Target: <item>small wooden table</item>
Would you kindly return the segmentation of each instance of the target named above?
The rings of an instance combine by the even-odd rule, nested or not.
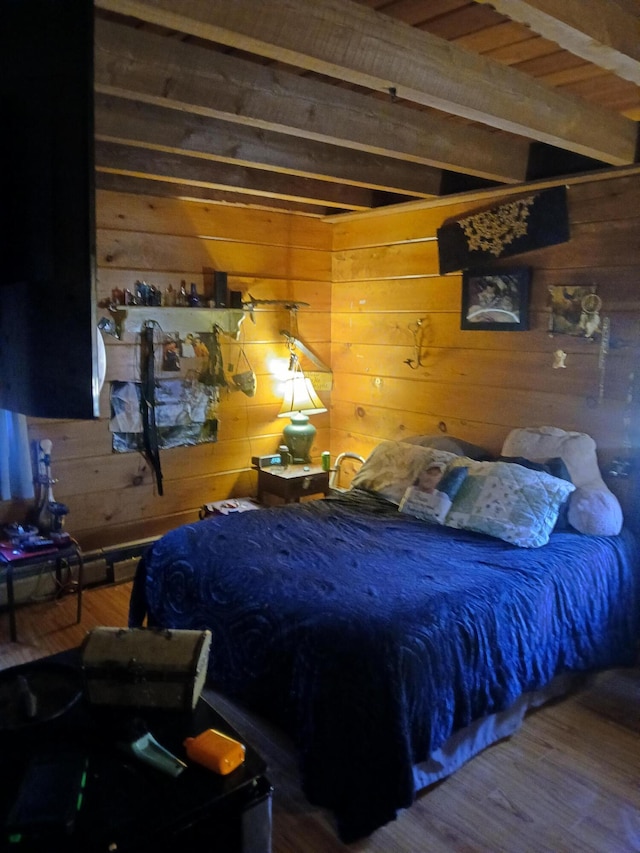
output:
[[[0,573],[4,572],[4,579],[7,591],[7,603],[9,615],[11,642],[17,642],[17,635],[15,613],[14,578],[15,573],[23,570],[41,567],[51,563],[54,565],[57,582],[61,584],[62,569],[65,564],[70,566],[73,560],[78,565],[77,586],[77,623],[81,623],[82,607],[83,573],[84,563],[81,549],[77,542],[71,540],[70,544],[43,551],[34,551],[30,553],[22,552],[20,556],[4,556],[0,554]]]
[[[296,464],[287,466],[272,466],[258,470],[257,500],[262,504],[265,492],[280,498],[286,503],[299,502],[301,498],[320,494],[329,495],[329,472],[325,471],[319,466]]]

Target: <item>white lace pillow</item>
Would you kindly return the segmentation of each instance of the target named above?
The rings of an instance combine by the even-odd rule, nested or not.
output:
[[[595,535],[617,535],[622,528],[623,516],[619,502],[603,481],[598,466],[595,441],[587,434],[568,431],[553,427],[544,426],[537,428],[514,429],[507,437],[502,448],[502,456],[521,456],[533,462],[542,462],[555,457],[562,458],[576,487],[569,500],[568,521],[579,532]]]

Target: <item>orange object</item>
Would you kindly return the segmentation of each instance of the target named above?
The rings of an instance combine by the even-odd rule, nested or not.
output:
[[[214,729],[207,729],[195,737],[186,738],[183,744],[190,759],[221,775],[225,775],[231,772],[244,762],[246,749],[242,743]]]

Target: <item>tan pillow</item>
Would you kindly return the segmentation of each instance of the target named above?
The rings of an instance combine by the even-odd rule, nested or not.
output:
[[[438,465],[442,471],[450,461],[457,458],[456,454],[396,441],[384,441],[375,448],[352,480],[351,487],[374,492],[399,506],[407,487],[413,485],[419,474],[431,464]]]
[[[562,458],[576,487],[569,500],[568,521],[579,532],[596,535],[617,535],[622,528],[623,518],[619,502],[603,481],[598,465],[595,442],[588,434],[563,430],[555,427],[544,427],[515,429],[511,431],[505,440],[502,450],[502,456],[521,456],[533,462],[542,462],[555,457]]]

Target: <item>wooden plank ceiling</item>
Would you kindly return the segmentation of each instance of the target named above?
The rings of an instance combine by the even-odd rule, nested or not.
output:
[[[95,0],[96,167],[98,187],[290,210],[314,215],[375,208],[417,198],[432,198],[484,187],[507,185],[631,166],[638,161],[638,121],[640,117],[640,0],[359,0],[99,0]]]

